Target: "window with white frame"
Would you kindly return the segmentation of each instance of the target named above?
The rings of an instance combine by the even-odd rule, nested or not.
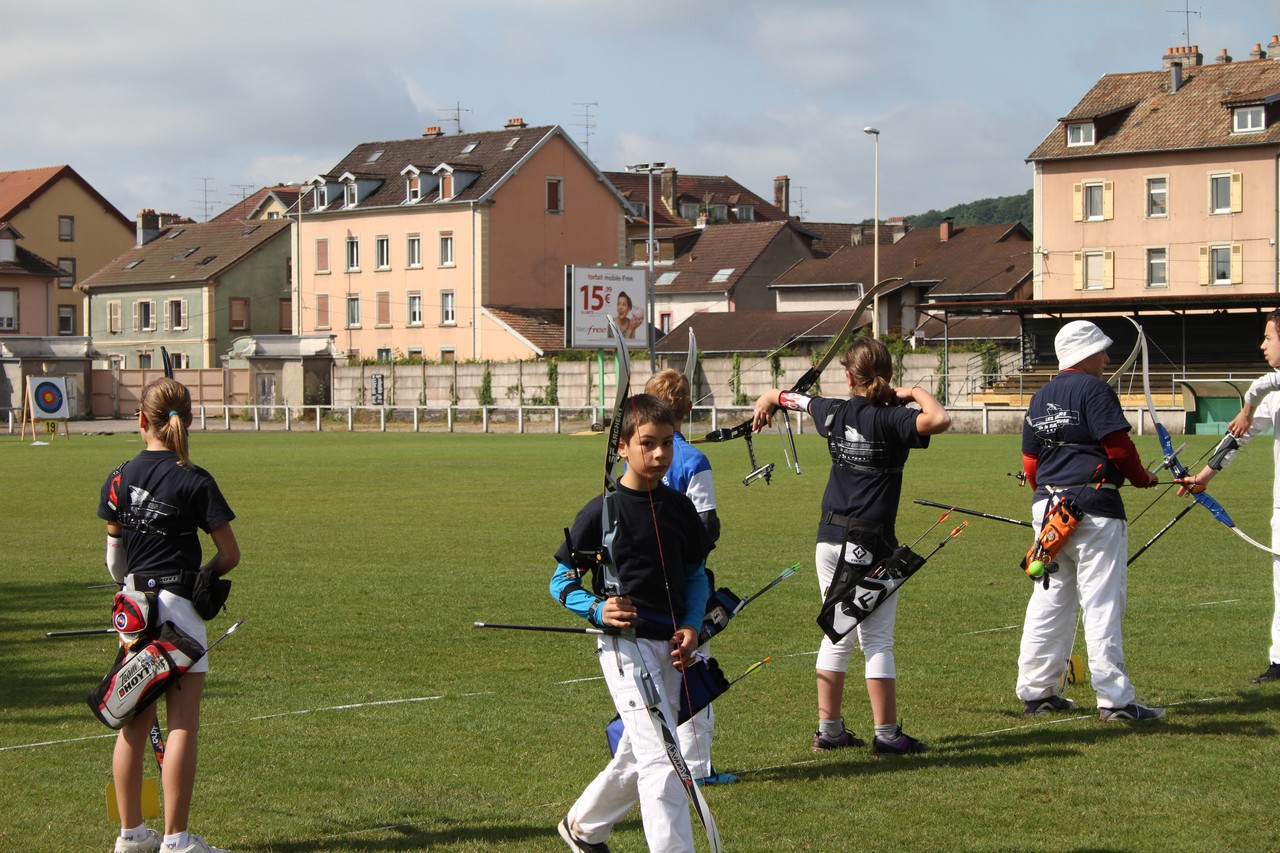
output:
[[[454,178],[451,172],[445,171],[440,173],[439,188],[439,200],[446,201],[452,199],[454,192]]]
[[[348,236],[346,243],[346,267],[347,271],[359,271],[360,265],[360,260],[359,241],[357,236]]]
[[[724,204],[714,204],[709,206],[708,211],[708,218],[710,222],[717,223],[727,222],[728,218],[728,206]]]
[[[411,326],[419,326],[423,325],[422,300],[422,295],[417,292],[411,292],[408,294],[407,313],[407,323]]]
[[[563,200],[562,196],[563,184],[563,180],[559,178],[546,178],[546,211],[552,213],[558,213],[563,212]]]
[[[1261,105],[1241,107],[1233,109],[1233,133],[1259,133],[1265,130],[1265,107]]]
[[[75,306],[58,306],[58,323],[57,334],[67,336],[75,334]]]
[[[1083,257],[1084,262],[1083,279],[1083,290],[1104,290],[1104,256],[1102,252],[1084,252]]]
[[[1236,278],[1233,268],[1233,257],[1236,253],[1232,245],[1216,245],[1208,247],[1208,283],[1219,285],[1233,283]]]
[[[695,202],[685,202],[680,204],[680,214],[681,218],[689,220],[696,220],[699,212],[699,205]]]
[[[455,263],[454,252],[454,237],[452,231],[440,232],[439,249],[440,249],[439,262],[439,266],[444,267],[453,267]]]
[[[664,335],[670,332],[672,324],[673,316],[671,312],[659,312],[659,328]]]
[[[422,264],[421,241],[421,236],[417,234],[412,234],[407,236],[406,249],[406,263],[409,268],[420,268]]]
[[[352,181],[348,181],[344,186],[344,202],[346,207],[356,207],[358,200],[357,182]]]
[[[1242,212],[1242,174],[1238,172],[1218,173],[1209,175],[1209,213],[1214,214],[1224,214]]]
[[[134,327],[135,331],[154,331],[156,327],[155,302],[150,300],[138,300],[134,302]]]
[[[415,173],[410,173],[406,178],[406,201],[411,203],[416,202],[421,198],[421,178],[419,174]]]
[[[169,352],[170,364],[173,369],[185,369],[190,367],[190,359],[189,355],[179,352]]]
[[[1067,124],[1067,142],[1068,146],[1089,146],[1095,144],[1095,125],[1091,122],[1080,122]]]
[[[745,222],[754,221],[754,206],[750,205],[738,205],[735,209],[735,214],[739,222]]]
[[[1111,290],[1114,286],[1114,252],[1106,249],[1090,249],[1073,253],[1073,285],[1075,290]]]
[[[316,185],[313,191],[313,207],[316,209],[322,209],[326,207],[328,203],[327,185]]]
[[[62,269],[64,274],[59,277],[58,287],[65,289],[73,287],[76,280],[76,259],[71,257],[60,257],[58,260],[58,266]]]
[[[391,349],[388,347],[379,347],[376,351],[376,358],[379,363],[390,363],[391,359]]]
[[[18,291],[14,289],[0,289],[0,332],[16,332],[18,328]]]
[[[122,331],[121,316],[121,302],[117,300],[112,300],[107,303],[107,332],[110,334],[118,334]]]
[[[1146,217],[1151,218],[1168,218],[1168,179],[1164,176],[1159,177],[1151,177],[1146,179]]]
[[[456,312],[455,295],[453,291],[441,291],[440,295],[441,315],[441,325],[456,325]]]
[[[388,236],[383,235],[375,238],[376,269],[383,270],[389,269],[391,264],[390,257],[390,241]]]
[[[58,217],[59,235],[59,241],[64,242],[73,242],[75,239],[75,221],[74,216],[66,215],[61,215]]]
[[[229,299],[230,329],[234,331],[247,331],[250,327],[250,303],[248,298],[237,297]]]
[[[187,300],[178,298],[166,300],[166,328],[178,331],[187,330]]]
[[[1168,262],[1168,252],[1166,247],[1152,247],[1146,249],[1146,278],[1145,285],[1149,288],[1163,288],[1168,286],[1167,270]]]
[[[1101,182],[1084,184],[1084,219],[1089,220],[1100,220],[1104,218],[1104,188]]]
[[[327,238],[320,238],[315,241],[315,270],[317,274],[330,272],[329,253],[329,242]]]
[[[361,323],[360,318],[360,299],[358,295],[348,295],[346,302],[346,323],[347,327],[352,328],[360,327]]]

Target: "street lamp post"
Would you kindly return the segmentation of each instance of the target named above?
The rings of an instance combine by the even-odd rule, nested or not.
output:
[[[656,337],[654,255],[653,176],[655,172],[661,172],[665,167],[665,162],[651,162],[653,163],[633,164],[625,167],[629,172],[646,172],[648,176],[648,206],[646,216],[648,223],[647,254],[647,307],[648,327],[647,331],[651,373],[656,373]]]
[[[877,128],[869,126],[864,128],[864,133],[874,137],[874,189],[873,252],[873,287],[879,284],[879,164],[879,150],[880,132]],[[872,327],[873,337],[879,338],[881,331],[881,322],[879,306],[879,298],[878,293],[873,299],[873,318]]]

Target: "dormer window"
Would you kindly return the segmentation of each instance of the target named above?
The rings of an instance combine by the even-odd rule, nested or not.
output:
[[[680,204],[680,215],[682,219],[693,220],[697,218],[699,211],[699,207],[697,203],[691,202],[684,202]]]
[[[421,180],[420,175],[411,172],[406,179],[406,201],[410,203],[417,202],[421,197]]]
[[[316,186],[313,191],[313,206],[316,210],[326,208],[328,203],[327,194],[327,186],[322,184]]]
[[[444,201],[452,199],[454,192],[454,177],[452,173],[444,170],[440,175],[440,189],[439,200]]]
[[[344,202],[346,207],[350,208],[356,206],[358,201],[358,191],[356,181],[350,181],[344,184]]]
[[[1073,123],[1067,125],[1067,142],[1068,146],[1090,146],[1095,144],[1095,125],[1091,122],[1083,122],[1081,123]]]
[[[754,221],[754,207],[751,205],[738,205],[735,209],[735,214],[739,222],[747,222]]]
[[[1241,107],[1233,109],[1233,133],[1259,133],[1265,130],[1266,120],[1265,107],[1261,105]]]
[[[641,218],[647,218],[647,203],[639,201],[628,201],[627,204],[633,216]]]

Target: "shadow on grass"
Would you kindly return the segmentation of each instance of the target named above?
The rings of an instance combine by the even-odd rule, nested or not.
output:
[[[556,846],[562,843],[555,827],[546,825],[475,823],[438,817],[425,821],[377,827],[372,829],[315,838],[263,843],[258,845],[238,844],[236,850],[252,850],[267,853],[317,853],[321,851],[355,850],[368,851],[418,851],[454,845],[485,849],[502,844],[516,847],[534,840],[555,841]],[[623,829],[641,829],[639,818],[631,818],[616,824],[615,831]],[[394,833],[395,837],[371,839],[364,836],[377,833]],[[423,824],[436,825],[429,828]]]

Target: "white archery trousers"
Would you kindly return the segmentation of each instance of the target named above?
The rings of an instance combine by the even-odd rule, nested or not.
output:
[[[1021,642],[1016,693],[1022,701],[1036,700],[1057,692],[1060,681],[1067,668],[1075,634],[1077,608],[1081,609],[1089,668],[1099,707],[1121,708],[1135,701],[1135,690],[1127,674],[1122,644],[1122,625],[1127,599],[1127,525],[1124,520],[1085,515],[1057,555],[1058,571],[1051,575],[1047,590],[1040,580],[1035,580],[1027,607]],[[1037,537],[1048,501],[1038,501],[1031,507]]]
[[[1280,557],[1273,557],[1272,561],[1273,569],[1273,617],[1271,629],[1271,644],[1269,652],[1269,662],[1280,663]],[[1271,546],[1273,551],[1280,551],[1280,507],[1274,507],[1271,524],[1272,532],[1272,542]],[[1277,487],[1280,488],[1280,473],[1277,473]]]
[[[869,679],[896,679],[896,663],[894,651],[894,638],[898,597],[897,592],[882,603],[861,624],[835,644],[823,633],[816,661],[816,670],[846,673],[855,644],[861,646],[864,658],[864,678]],[[815,560],[820,594],[823,600],[834,577],[842,549],[840,543],[818,542],[815,551]]]
[[[632,656],[638,647],[658,693],[662,712],[673,734],[678,713],[682,674],[673,667],[669,641],[638,639],[634,645],[617,637],[605,637],[598,640],[598,655],[606,684],[625,728],[613,758],[589,784],[568,812],[568,823],[575,833],[591,843],[605,843],[614,826],[639,802],[644,830],[650,850],[665,853],[694,853],[690,804],[642,699],[633,672]]]

